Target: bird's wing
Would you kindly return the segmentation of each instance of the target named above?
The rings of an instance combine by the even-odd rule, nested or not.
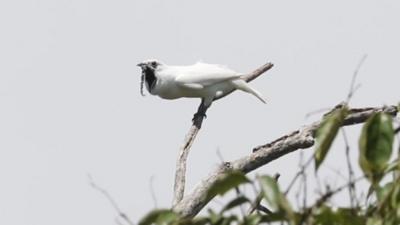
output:
[[[180,67],[179,69],[178,76],[176,76],[175,81],[177,84],[187,88],[194,89],[199,89],[221,82],[228,80],[234,79],[240,77],[240,74],[223,66],[218,65],[201,63],[196,64],[191,66]]]

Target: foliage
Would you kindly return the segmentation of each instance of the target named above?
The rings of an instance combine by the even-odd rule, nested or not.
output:
[[[322,122],[320,126],[316,132],[316,144],[314,157],[315,159],[315,165],[316,171],[322,163],[329,150],[331,145],[335,138],[348,112],[348,108],[347,105],[344,105],[339,108],[328,114]]]
[[[219,212],[209,209],[207,213],[192,219],[182,218],[171,210],[167,209],[161,210],[155,210],[146,215],[139,223],[139,225],[159,224],[190,224],[197,225],[208,224],[217,225],[240,224],[250,225],[261,224],[276,224],[345,225],[400,225],[400,160],[398,155],[391,161],[393,150],[394,131],[391,116],[381,113],[376,113],[364,124],[359,141],[359,165],[363,173],[362,177],[355,179],[350,179],[348,183],[335,189],[329,189],[314,202],[306,206],[295,208],[291,202],[286,198],[286,193],[282,191],[277,180],[267,175],[259,176],[252,181],[244,175],[236,171],[224,175],[209,191],[207,198],[211,199],[217,195],[223,195],[227,192],[240,189],[244,185],[252,185],[257,192],[255,197],[246,196],[242,193],[238,193],[236,197],[226,203]],[[317,129],[316,136],[317,141],[314,155],[315,169],[320,168],[348,112],[347,106],[343,106],[328,114]],[[330,198],[339,192],[354,187],[355,182],[362,180],[370,184],[369,194],[355,204],[345,207],[336,207],[329,202]]]
[[[382,177],[387,166],[392,153],[394,134],[391,116],[387,115],[383,113],[377,113],[370,118],[366,123],[363,128],[359,143],[360,152],[359,157],[359,162],[360,166],[365,174],[374,184],[378,182]]]

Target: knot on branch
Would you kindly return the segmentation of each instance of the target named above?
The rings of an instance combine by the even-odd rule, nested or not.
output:
[[[314,145],[315,141],[314,137],[310,134],[305,135],[302,139],[302,142],[300,144],[300,148],[306,148],[310,147]]]
[[[288,138],[296,135],[300,133],[300,132],[301,131],[297,130],[289,134],[283,136],[271,142],[264,145],[261,145],[254,148],[253,149],[252,151],[253,153],[261,149],[269,148],[274,145],[281,141],[288,139]]]

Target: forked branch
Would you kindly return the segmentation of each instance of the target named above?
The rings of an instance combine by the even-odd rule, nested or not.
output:
[[[227,172],[233,170],[248,173],[266,164],[287,154],[300,149],[308,148],[314,145],[315,137],[315,133],[322,120],[322,119],[307,126],[300,130],[297,130],[281,137],[276,140],[266,144],[258,146],[253,149],[253,152],[248,155],[231,162],[224,162],[214,171],[209,176],[204,179],[186,196],[180,201],[174,205],[173,210],[185,217],[193,217],[211,200],[207,194],[211,186]],[[358,108],[350,109],[348,114],[343,123],[342,126],[364,123],[369,117],[378,112],[384,112],[393,116],[397,116],[398,110],[396,106],[389,106],[387,107],[365,108]]]
[[[175,179],[174,186],[173,206],[176,206],[182,199],[184,195],[185,184],[186,168],[186,163],[189,152],[190,149],[201,127],[203,120],[205,114],[208,108],[204,108],[201,104],[198,111],[195,115],[193,119],[193,123],[188,132],[180,149],[176,165]],[[247,82],[249,82],[255,79],[265,72],[273,67],[273,63],[267,63],[254,71],[241,77]],[[231,91],[213,100],[215,101],[229,94],[235,90],[232,89]]]

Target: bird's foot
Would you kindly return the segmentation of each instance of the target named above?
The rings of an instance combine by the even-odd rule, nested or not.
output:
[[[194,126],[195,125],[199,130],[201,127],[203,119],[207,117],[205,113],[201,113],[197,112],[198,113],[195,113],[192,120]]]
[[[207,118],[207,115],[205,113],[201,112],[196,112],[198,113],[195,113],[192,119],[192,122],[194,122],[204,119],[202,118]]]

